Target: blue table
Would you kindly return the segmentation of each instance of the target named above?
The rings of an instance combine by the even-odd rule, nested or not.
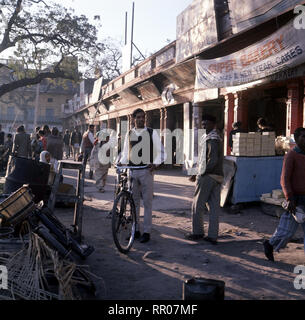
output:
[[[263,193],[269,193],[275,189],[281,189],[280,179],[283,161],[284,156],[256,157],[243,157],[227,156],[224,158],[235,162],[237,169],[234,178],[232,197],[231,202],[234,204],[245,202],[260,201],[260,198]]]

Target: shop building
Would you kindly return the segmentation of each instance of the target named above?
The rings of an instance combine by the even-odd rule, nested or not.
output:
[[[106,85],[101,85],[98,98],[66,118],[66,127],[78,125],[83,129],[90,123],[120,131],[122,121],[127,121],[129,129],[132,125],[131,113],[137,108],[145,109],[146,116],[146,125],[160,130],[182,128],[184,133],[183,144],[185,162],[191,167],[197,155],[198,136],[187,129],[199,129],[201,125],[200,121],[202,113],[211,113],[217,117],[218,127],[224,138],[224,155],[231,156],[228,140],[233,121],[242,121],[242,130],[249,132],[257,130],[256,120],[262,116],[272,125],[277,136],[282,135],[290,138],[296,128],[304,125],[305,39],[303,35],[305,26],[302,26],[301,13],[293,12],[296,6],[305,4],[305,1],[295,0],[286,1],[282,0],[272,1],[237,0],[225,1],[194,0],[177,18],[177,39]]]

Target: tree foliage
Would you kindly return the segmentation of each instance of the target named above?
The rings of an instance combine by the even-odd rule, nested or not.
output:
[[[97,33],[97,27],[91,24],[86,16],[82,15],[79,16],[75,15],[73,9],[68,9],[56,3],[50,1],[36,0],[0,0],[0,19],[3,21],[0,24],[0,56],[11,55],[7,61],[0,63],[0,74],[7,73],[7,67],[10,70],[9,81],[0,83],[0,96],[17,88],[39,83],[44,79],[54,79],[58,78],[75,80],[79,80],[78,64],[92,65],[92,61],[96,61],[109,48],[103,43],[98,42]],[[116,53],[112,54],[117,58]]]

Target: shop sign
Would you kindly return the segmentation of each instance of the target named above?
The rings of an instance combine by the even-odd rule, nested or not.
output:
[[[268,37],[263,40],[233,54],[210,60],[197,60],[196,65],[196,78],[195,89],[216,88],[221,88],[242,85],[257,80],[269,77],[278,73],[282,73],[305,62],[305,43],[304,30],[300,29],[294,29],[292,20],[290,22]]]

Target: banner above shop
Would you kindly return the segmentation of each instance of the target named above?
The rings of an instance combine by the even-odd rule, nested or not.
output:
[[[304,30],[293,28],[293,21],[291,21],[270,36],[261,41],[254,44],[244,49],[224,57],[208,60],[197,60],[196,65],[196,78],[195,89],[216,88],[222,88],[241,85],[257,80],[262,79],[294,67],[299,65],[305,62],[305,43]]]

